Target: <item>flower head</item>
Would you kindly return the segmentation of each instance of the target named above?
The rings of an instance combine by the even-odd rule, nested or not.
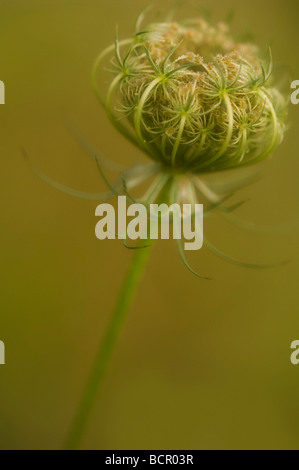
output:
[[[123,41],[116,40],[115,45],[105,50],[96,63],[95,71],[103,58],[110,55],[113,77],[105,102],[107,112],[119,129],[155,161],[180,172],[197,174],[220,171],[257,163],[271,154],[283,139],[286,102],[284,98],[271,82],[272,57],[267,67],[259,60],[258,49],[252,44],[236,43],[230,35],[227,26],[221,22],[214,28],[201,19],[177,23],[154,23],[147,26],[144,31],[138,32],[130,39]],[[123,119],[127,120],[131,128],[125,126]]]
[[[86,193],[57,183],[30,164],[36,174],[49,184],[66,193],[83,199],[106,200],[116,195],[126,195],[131,201],[140,202],[146,206],[158,202],[180,205],[188,204],[195,208],[198,203],[204,203],[204,217],[208,217],[216,211],[240,228],[253,229],[251,225],[232,214],[244,201],[226,206],[228,200],[241,186],[255,181],[255,177],[243,175],[227,185],[222,170],[234,169],[260,162],[272,153],[283,138],[286,109],[286,101],[281,93],[272,85],[272,56],[267,67],[259,61],[257,48],[253,45],[236,43],[229,34],[227,26],[221,23],[214,27],[199,19],[180,23],[152,23],[140,33],[138,20],[136,34],[131,38],[115,42],[99,55],[93,69],[93,81],[96,94],[104,106],[111,121],[122,134],[151,157],[151,162],[126,169],[109,161],[98,153],[90,143],[74,128],[78,141],[96,161],[99,171],[110,191],[106,193]],[[110,59],[110,71],[112,75],[105,99],[99,91],[97,81],[97,72],[104,59]],[[203,242],[208,249],[226,261],[249,268],[264,268],[276,265],[250,263],[237,260],[219,250],[204,236]],[[104,167],[109,170],[121,174],[114,184],[110,184],[103,171]],[[142,196],[132,196],[131,191],[147,181],[149,186]],[[180,240],[177,240],[180,255],[186,266],[195,274],[202,277],[190,267],[185,257]],[[217,183],[208,179],[215,171],[220,175]],[[191,210],[182,216],[194,218],[195,212]],[[165,214],[170,216],[170,207]],[[28,161],[26,150],[23,154]],[[124,245],[128,246],[125,238]]]
[[[258,50],[253,44],[236,43],[229,34],[228,28],[223,22],[214,27],[200,19],[175,23],[163,22],[150,24],[140,32],[141,15],[138,21],[135,34],[130,38],[121,41],[117,39],[98,56],[93,68],[93,81],[95,92],[106,110],[111,121],[122,134],[146,153],[152,160],[146,164],[139,164],[127,169],[110,161],[98,153],[76,127],[72,129],[78,141],[96,162],[100,173],[110,191],[103,193],[86,193],[63,185],[53,180],[31,164],[24,149],[23,154],[36,174],[50,185],[72,196],[92,200],[106,200],[116,195],[125,195],[133,202],[140,202],[146,206],[157,202],[180,205],[188,204],[195,208],[198,203],[204,203],[204,217],[208,218],[216,211],[240,228],[255,230],[252,225],[232,214],[244,201],[227,206],[228,199],[235,194],[235,190],[256,180],[256,176],[239,175],[235,181],[228,182],[221,171],[248,166],[261,161],[272,154],[283,138],[286,112],[286,100],[272,82],[272,55],[267,67],[260,61]],[[252,268],[264,268],[281,264],[256,264],[237,260],[219,250],[204,236],[203,242],[208,249],[221,258],[234,264]],[[104,99],[98,88],[97,73],[104,59],[110,59],[109,72],[113,74]],[[131,191],[147,181],[149,186],[142,196],[132,196]],[[118,173],[119,177],[112,185],[103,173],[103,168]],[[180,240],[177,240],[180,256],[192,273],[202,277],[190,267],[185,257]],[[182,216],[194,218],[195,213],[192,209]],[[217,172],[218,180],[208,178]],[[124,245],[128,247],[125,237]]]
[[[253,182],[256,178],[243,175],[228,186],[219,172],[248,166],[259,162],[270,156],[283,139],[286,114],[286,99],[273,84],[271,50],[268,66],[259,59],[259,51],[255,45],[235,42],[224,23],[212,26],[202,19],[181,21],[152,23],[140,31],[140,20],[138,20],[135,34],[130,38],[120,41],[116,38],[115,43],[103,51],[96,60],[93,70],[93,81],[96,94],[104,106],[111,121],[120,132],[153,160],[151,164],[136,166],[122,172],[122,177],[112,186],[104,175],[102,168],[107,162],[98,156],[96,160],[101,174],[113,194],[125,193],[131,200],[136,200],[128,192],[148,179],[154,178],[146,192],[137,200],[146,205],[156,202],[166,202],[173,204],[191,203],[194,207],[199,202],[205,204],[204,216],[208,217],[216,211],[239,227],[246,229],[252,226],[232,214],[244,201],[229,206],[225,204],[238,188]],[[99,92],[97,74],[102,61],[110,59],[109,71],[112,75],[105,99]],[[253,264],[237,260],[222,252],[204,237],[204,245],[216,255],[237,265],[254,268],[265,268],[273,265]],[[186,266],[194,273],[187,262],[179,241],[179,252]],[[216,172],[219,176],[218,183],[209,181],[209,175]]]

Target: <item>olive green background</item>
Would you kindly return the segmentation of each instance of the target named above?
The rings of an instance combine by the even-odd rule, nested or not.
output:
[[[59,182],[87,191],[103,191],[105,187],[94,164],[74,141],[65,123],[70,117],[94,141],[100,151],[110,158],[128,165],[145,157],[112,128],[93,93],[90,81],[90,69],[97,54],[114,40],[115,23],[119,25],[120,37],[126,37],[133,29],[136,17],[146,2],[137,0],[0,0],[0,78],[6,84],[6,104],[0,107],[1,204],[1,293],[0,338],[5,342],[7,364],[0,367],[0,449],[56,449],[62,446],[119,289],[132,255],[119,241],[98,241],[94,235],[96,203],[72,198],[46,185],[26,165],[20,150],[23,145],[36,166]],[[216,217],[205,225],[205,231],[217,246],[240,258],[259,262],[289,259],[290,263],[284,267],[263,271],[243,269],[223,262],[204,249],[187,255],[190,263],[202,273],[213,277],[213,281],[202,281],[187,271],[180,259],[174,241],[159,241],[153,252],[94,408],[82,445],[86,449],[299,449],[299,367],[290,363],[290,343],[299,337],[298,275],[299,271],[298,230],[287,234],[262,236],[245,233]],[[275,2],[271,0],[231,1],[213,0],[200,3],[211,10],[216,20],[222,20],[235,6],[235,17],[232,27],[234,34],[252,33],[264,51],[271,44],[275,63],[281,64],[288,80],[299,79],[299,55],[298,1]],[[251,200],[237,212],[244,218],[263,225],[285,223],[298,219],[299,199],[299,107],[290,106],[288,131],[273,160],[267,164],[263,180],[241,192],[237,197]],[[199,1],[182,6],[179,17],[198,14]],[[167,10],[174,2],[155,2]]]

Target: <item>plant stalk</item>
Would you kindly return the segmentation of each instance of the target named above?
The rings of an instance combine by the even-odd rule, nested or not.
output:
[[[100,386],[118,338],[122,326],[129,308],[132,302],[147,260],[149,256],[151,247],[140,248],[135,251],[133,260],[122,285],[111,319],[97,355],[85,390],[71,429],[67,439],[65,448],[68,450],[75,450],[79,446]]]

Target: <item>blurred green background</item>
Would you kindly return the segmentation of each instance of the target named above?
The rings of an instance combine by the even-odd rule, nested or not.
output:
[[[0,107],[1,204],[1,296],[0,339],[5,342],[7,364],[0,367],[0,449],[56,449],[61,447],[67,432],[132,254],[120,241],[98,241],[94,235],[96,203],[74,199],[49,187],[35,176],[23,160],[20,149],[25,146],[34,164],[57,181],[80,189],[94,192],[104,190],[104,185],[93,163],[74,141],[66,125],[66,118],[72,118],[106,156],[129,165],[143,156],[112,128],[93,93],[90,81],[90,71],[96,55],[114,40],[115,23],[119,25],[120,37],[126,37],[133,29],[135,19],[147,2],[138,0],[0,0],[0,78],[6,84],[6,105]],[[94,408],[82,445],[86,449],[299,449],[299,368],[290,364],[290,343],[299,337],[298,275],[299,271],[298,232],[269,236],[247,234],[216,218],[204,227],[216,245],[236,256],[260,262],[290,259],[288,266],[264,271],[253,271],[226,264],[204,249],[189,258],[193,268],[214,278],[211,282],[201,281],[186,270],[172,241],[159,241],[153,252]],[[275,2],[271,0],[231,1],[210,0],[182,5],[179,17],[199,15],[199,5],[210,10],[216,20],[224,20],[233,7],[236,13],[232,28],[235,34],[252,33],[264,51],[270,43],[275,62],[283,66],[288,80],[299,79],[299,59],[298,1]],[[242,217],[264,225],[281,223],[298,218],[299,200],[299,107],[290,106],[289,128],[284,141],[267,167],[262,181],[240,192],[239,197],[251,200],[237,211]],[[155,3],[166,10],[175,2],[160,1]]]

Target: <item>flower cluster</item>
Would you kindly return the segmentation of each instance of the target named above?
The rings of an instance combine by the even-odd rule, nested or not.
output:
[[[124,195],[133,202],[140,202],[147,207],[152,203],[189,204],[194,208],[199,203],[204,203],[204,217],[208,219],[215,211],[241,229],[255,231],[255,227],[232,214],[244,201],[227,206],[227,202],[240,187],[252,183],[257,177],[237,173],[235,181],[229,181],[221,171],[248,166],[263,160],[273,152],[283,138],[286,112],[286,99],[272,84],[272,56],[267,67],[260,61],[257,48],[251,44],[236,43],[229,34],[227,26],[221,23],[214,28],[201,19],[176,23],[163,22],[151,24],[141,30],[141,14],[133,37],[121,41],[117,39],[99,55],[95,62],[92,75],[95,92],[115,127],[127,138],[152,158],[150,162],[136,165],[127,169],[110,161],[98,153],[93,146],[76,128],[72,130],[78,141],[96,162],[100,173],[109,189],[107,193],[88,193],[67,187],[53,180],[31,164],[24,149],[24,156],[37,175],[50,185],[68,194],[82,199],[97,200],[107,200],[116,195]],[[237,260],[218,249],[204,236],[204,246],[223,260],[249,268],[265,268],[283,263],[259,264]],[[98,85],[98,71],[105,61],[109,63],[109,68],[103,67],[113,74],[104,99]],[[204,277],[193,270],[186,260],[180,240],[177,241],[180,256],[189,270],[200,277]],[[104,174],[103,168],[118,174],[116,181],[112,185]],[[142,184],[148,184],[145,193],[138,197],[131,195]],[[194,210],[183,215],[194,218]],[[125,238],[122,243],[129,248]]]
[[[105,50],[96,63],[95,71],[105,56],[110,57],[114,77],[110,85],[105,103],[108,114],[118,128],[153,159],[163,165],[182,172],[205,173],[230,169],[259,162],[271,154],[283,138],[286,103],[284,97],[271,83],[272,59],[267,67],[259,61],[257,48],[253,45],[234,42],[225,24],[221,23],[214,27],[200,19],[180,23],[153,23],[130,39],[122,41],[116,40],[115,45]],[[124,119],[130,123],[131,129],[125,126]]]

